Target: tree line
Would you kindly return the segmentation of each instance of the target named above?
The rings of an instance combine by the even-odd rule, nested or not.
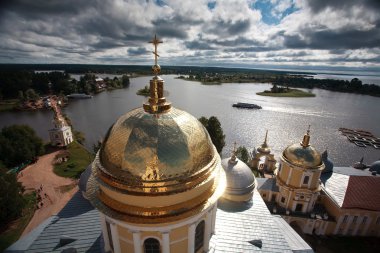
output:
[[[87,73],[82,76],[79,81],[73,78],[66,72],[55,71],[51,72],[39,72],[20,70],[4,70],[0,72],[0,99],[13,99],[17,98],[21,99],[36,99],[39,95],[52,93],[57,94],[86,93],[86,94],[95,93],[99,91],[96,81],[95,75]],[[105,78],[104,81],[108,88],[120,88],[127,87],[130,83],[128,75],[124,75],[120,78]]]
[[[306,77],[283,75],[285,76],[277,76],[275,80],[272,83],[275,85],[290,87],[303,88],[310,88],[308,89],[317,88],[324,89],[334,91],[351,93],[364,94],[374,96],[380,96],[380,86],[373,84],[363,84],[362,81],[357,78],[354,78],[350,81],[344,80],[326,79],[322,79],[304,78]]]

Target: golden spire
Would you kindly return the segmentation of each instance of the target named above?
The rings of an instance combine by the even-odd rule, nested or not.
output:
[[[268,145],[267,144],[267,140],[268,130],[266,130],[265,140],[264,141],[263,146],[267,147]]]
[[[307,133],[304,135],[303,140],[300,144],[301,144],[301,146],[305,148],[310,146],[309,141],[310,143],[310,124],[308,127]]]
[[[159,55],[157,51],[158,45],[159,44],[164,42],[157,38],[156,34],[153,39],[148,43],[152,43],[154,45],[154,49],[153,53],[155,58],[155,63],[152,67],[153,73],[156,75],[150,81],[150,96],[147,102],[143,104],[143,107],[146,112],[154,114],[162,113],[167,111],[171,108],[171,104],[167,102],[165,97],[163,96],[164,86],[163,88],[164,82],[158,75],[160,72],[161,68],[158,64],[158,59]]]

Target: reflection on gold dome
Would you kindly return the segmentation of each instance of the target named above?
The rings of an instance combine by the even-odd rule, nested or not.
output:
[[[322,161],[320,153],[317,150],[310,146],[308,147],[304,147],[299,144],[293,144],[286,148],[284,152],[283,153],[284,158],[292,164],[298,166],[307,168],[311,168],[318,167],[322,165]]]
[[[305,168],[314,168],[322,166],[322,162],[321,155],[314,147],[310,146],[309,142],[310,140],[310,125],[309,128],[304,136],[303,141],[300,143],[291,145],[286,148],[283,153],[283,157],[289,162],[294,165],[299,166]]]
[[[186,112],[173,108],[168,112],[158,116],[145,112],[142,108],[138,108],[121,117],[113,126],[106,137],[99,155],[100,160],[100,164],[99,168],[101,173],[111,178],[124,184],[127,190],[137,192],[163,192],[159,189],[151,190],[159,185],[171,187],[175,187],[176,191],[182,191],[187,189],[185,182],[192,180],[193,177],[199,177],[206,173],[210,166],[214,163],[215,155],[212,143],[206,131],[198,120]]]

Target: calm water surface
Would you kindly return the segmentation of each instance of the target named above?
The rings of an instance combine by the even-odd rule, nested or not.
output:
[[[277,158],[289,144],[300,142],[309,124],[311,125],[311,143],[321,152],[327,149],[330,157],[336,166],[349,166],[364,156],[367,163],[371,163],[380,158],[380,151],[371,147],[360,148],[351,143],[338,131],[338,127],[356,128],[368,130],[380,138],[380,98],[362,95],[348,94],[315,89],[313,91],[317,96],[313,98],[280,98],[259,96],[255,93],[272,87],[268,84],[242,84],[238,83],[217,85],[202,85],[197,82],[193,82],[176,79],[174,75],[163,76],[168,100],[172,102],[173,106],[186,111],[198,118],[202,116],[217,116],[220,120],[226,136],[226,146],[223,151],[223,157],[229,155],[234,141],[245,146],[251,150],[262,143],[267,129],[269,130],[269,143]],[[85,133],[87,147],[91,148],[94,143],[103,137],[108,129],[121,115],[141,105],[145,101],[144,97],[136,95],[136,91],[149,83],[150,76],[131,79],[131,87],[119,90],[104,92],[95,96],[91,99],[77,100],[71,100],[69,106],[63,110],[71,119],[76,129]],[[48,140],[48,129],[52,127],[53,112],[47,110],[35,112],[8,112],[0,113],[0,127],[13,124],[30,124],[43,139]],[[260,110],[250,110],[233,108],[232,104],[237,102],[245,102],[259,104],[264,108]]]

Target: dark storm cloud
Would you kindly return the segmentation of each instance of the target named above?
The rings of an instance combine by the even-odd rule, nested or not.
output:
[[[211,50],[216,48],[211,47],[208,43],[201,41],[194,40],[192,41],[185,42],[185,44],[186,48],[194,50]]]
[[[318,49],[353,49],[372,48],[376,48],[380,47],[380,29],[376,27],[370,30],[365,31],[353,30],[341,29],[343,30],[328,30],[320,31],[308,30],[304,29],[299,35],[294,35],[290,36],[286,35],[283,35],[285,47],[295,49],[301,48]]]
[[[206,24],[205,28],[204,29],[208,32],[214,34],[221,35],[221,34],[230,36],[239,35],[244,33],[249,30],[250,26],[251,26],[249,18],[244,20],[238,20],[234,22],[230,20],[219,20],[211,24]]]
[[[134,56],[143,55],[147,55],[149,51],[145,48],[144,47],[141,47],[137,48],[129,48],[127,51],[129,55]]]
[[[102,49],[115,48],[124,46],[124,45],[121,41],[117,40],[115,40],[107,38],[102,38],[100,41],[93,44],[90,46],[93,47],[95,49]]]
[[[338,55],[342,55],[346,53],[348,51],[344,49],[333,49],[329,50],[330,55],[331,54]]]
[[[220,39],[208,40],[205,42],[212,44],[228,47],[245,46],[264,46],[264,44],[259,42],[258,41],[245,38],[245,37],[240,36],[234,39]]]
[[[185,27],[182,23],[177,23],[172,20],[160,19],[152,22],[153,24],[156,28],[156,33],[163,37],[175,38],[180,39],[186,39],[187,35]]]
[[[250,27],[250,22],[247,18],[247,20],[240,20],[234,23],[228,24],[227,25],[229,34],[234,35],[240,34],[246,32]]]
[[[312,11],[317,12],[319,12],[325,10],[326,8],[337,9],[341,10],[342,9],[351,8],[352,6],[363,7],[369,9],[374,9],[380,11],[380,1],[378,0],[307,0],[307,2]]]
[[[279,48],[263,46],[256,46],[254,47],[236,47],[232,48],[224,49],[225,52],[259,52],[276,51],[281,49]]]

